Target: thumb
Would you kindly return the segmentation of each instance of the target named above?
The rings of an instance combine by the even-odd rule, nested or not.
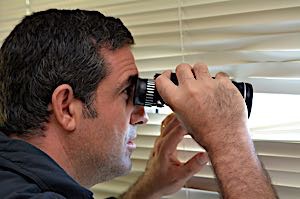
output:
[[[203,152],[200,152],[195,155],[189,160],[186,162],[184,166],[186,178],[188,179],[194,175],[198,172],[206,165],[209,160],[207,153]]]

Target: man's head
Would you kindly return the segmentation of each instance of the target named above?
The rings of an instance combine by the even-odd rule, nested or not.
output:
[[[34,14],[26,17],[14,29],[4,42],[0,52],[0,129],[8,135],[23,137],[39,136],[46,137],[45,132],[65,132],[58,135],[64,142],[64,148],[68,156],[73,157],[73,166],[77,168],[81,161],[82,167],[74,170],[90,170],[96,172],[92,183],[102,181],[127,172],[131,166],[129,157],[131,152],[131,143],[135,134],[134,125],[146,122],[144,109],[133,105],[130,91],[134,85],[134,79],[139,75],[129,46],[134,43],[132,35],[119,19],[107,17],[96,11],[68,10],[56,10],[52,9]],[[91,174],[86,171],[85,178],[91,178]]]
[[[75,97],[81,100],[85,103],[86,107],[85,113],[86,117],[96,117],[97,115],[92,106],[94,93],[98,84],[107,74],[108,70],[104,64],[103,56],[98,52],[102,48],[107,48],[113,50],[117,49],[134,42],[132,36],[128,30],[119,19],[107,17],[96,11],[66,10],[48,10],[25,17],[20,24],[18,24],[4,42],[1,48],[0,67],[1,76],[0,83],[1,88],[0,99],[0,124],[7,134],[13,133],[20,134],[25,134],[35,132],[42,130],[49,117],[48,105],[51,101],[51,97],[52,93],[57,86],[64,83],[70,85],[73,89]]]

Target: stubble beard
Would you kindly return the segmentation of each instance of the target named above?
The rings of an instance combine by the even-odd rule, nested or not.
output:
[[[131,170],[132,166],[132,162],[130,157],[132,152],[127,149],[127,144],[128,140],[135,136],[136,132],[136,127],[134,126],[129,126],[126,132],[126,139],[123,144],[121,139],[116,137],[114,139],[118,140],[117,144],[114,145],[116,146],[111,146],[110,152],[105,154],[105,156],[101,158],[103,160],[102,161],[95,164],[95,165],[97,169],[98,182],[102,182],[107,181],[120,176],[127,175]],[[119,147],[122,146],[121,148]]]

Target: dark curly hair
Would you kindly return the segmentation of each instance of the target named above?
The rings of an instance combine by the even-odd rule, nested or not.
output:
[[[17,25],[5,40],[1,48],[0,55],[0,129],[6,134],[29,135],[36,132],[42,133],[51,113],[47,110],[51,99],[52,94],[56,87],[62,84],[68,84],[72,87],[75,97],[81,100],[85,105],[85,109],[84,113],[85,117],[97,117],[97,113],[93,107],[93,102],[96,88],[103,78],[107,75],[108,71],[100,51],[103,48],[114,50],[134,43],[133,37],[127,28],[123,24],[120,19],[105,16],[99,12],[95,11],[75,10],[64,10],[50,9],[27,16]]]

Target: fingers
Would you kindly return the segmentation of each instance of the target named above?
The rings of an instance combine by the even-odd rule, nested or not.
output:
[[[176,69],[176,73],[178,80],[179,84],[185,83],[187,79],[188,80],[192,80],[199,79],[205,80],[206,79],[211,79],[211,76],[209,72],[208,67],[206,64],[202,63],[197,63],[192,67],[187,64],[182,64],[178,65]]]
[[[195,80],[194,73],[193,75],[192,67],[188,64],[183,64],[185,63],[178,65],[176,68],[176,74],[178,81],[179,85],[182,84],[183,84],[188,80]]]
[[[228,74],[223,72],[220,72],[216,74],[215,79],[226,79],[230,80],[229,77],[229,75]]]
[[[156,141],[154,154],[157,155],[158,159],[162,165],[166,164],[170,170],[175,170],[176,175],[183,185],[189,178],[190,178],[204,167],[208,161],[208,157],[206,153],[202,152],[198,153],[185,163],[181,163],[177,158],[176,151],[178,145],[182,140],[187,133],[185,129],[181,124],[181,123],[173,112],[165,118],[162,123],[161,128],[161,135]]]
[[[177,118],[176,117],[175,113],[171,113],[162,121],[160,129],[160,136],[156,139],[154,144],[154,148],[152,152],[152,156],[154,156],[160,149],[161,143],[164,137],[174,128],[176,128],[176,126],[178,123],[178,122],[176,123]]]
[[[159,153],[162,154],[167,155],[167,156],[174,153],[176,150],[177,146],[187,133],[185,129],[183,128],[179,122],[177,122],[172,129],[173,130],[168,131],[166,135],[165,136],[161,138],[160,147]]]
[[[211,79],[211,76],[209,72],[208,67],[206,64],[202,63],[196,63],[193,68],[193,69],[196,79]]]
[[[170,79],[172,71],[171,70],[167,70],[163,72],[162,73],[161,75],[165,76],[169,79]]]
[[[161,134],[156,140],[154,145],[154,149],[152,155],[157,154],[165,154],[162,156],[169,155],[176,152],[176,148],[179,143],[187,133],[186,131],[177,118],[175,114],[176,113],[171,113],[164,119],[161,125]]]
[[[183,173],[184,177],[184,178],[188,179],[197,173],[208,163],[209,159],[207,153],[203,152],[200,152],[195,155],[189,160],[185,163],[183,167],[184,171]]]
[[[155,79],[156,87],[158,92],[163,99],[166,103],[171,104],[170,102],[172,101],[172,93],[176,93],[177,86],[170,80],[171,72],[172,71],[165,71]]]
[[[164,137],[168,132],[169,131],[173,128],[174,128],[174,125],[176,125],[176,121],[174,120],[177,120],[175,113],[172,113],[170,114],[162,121],[161,126],[161,137]]]

